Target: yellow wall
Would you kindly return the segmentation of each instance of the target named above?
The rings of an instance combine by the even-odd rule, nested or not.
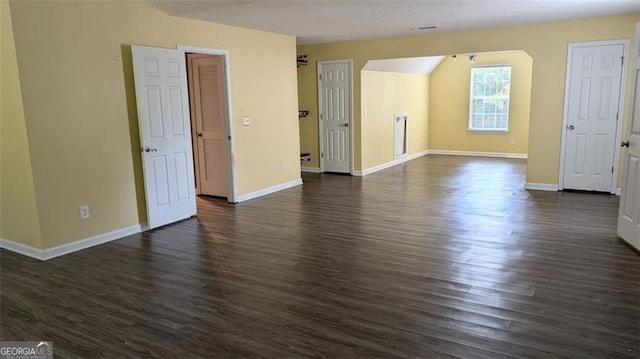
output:
[[[134,225],[145,221],[137,124],[130,52],[130,44],[175,48],[177,44],[228,49],[230,53],[231,82],[239,194],[244,194],[299,178],[299,149],[295,54],[295,38],[288,36],[227,26],[169,16],[146,2],[31,2],[11,2],[13,23],[24,106],[44,247],[48,248]],[[83,221],[78,217],[78,207],[84,204],[91,206],[91,218]],[[251,116],[252,125],[246,128],[241,125],[242,115]]]
[[[408,112],[407,136],[408,154],[414,154],[428,149],[428,128],[429,120],[428,116],[429,100],[429,75],[382,72],[363,71],[361,75],[362,87],[362,107],[363,111],[362,126],[362,168],[366,169],[389,162],[394,160],[394,114],[400,112]],[[366,109],[367,117],[363,116]]]
[[[510,51],[508,52],[481,53],[474,64],[467,61],[469,54],[457,54],[458,60],[454,63],[448,58],[439,65],[431,75],[430,91],[431,97],[429,133],[430,149],[462,151],[470,151],[526,154],[528,149],[528,141],[531,88],[532,58],[523,51]],[[509,133],[481,133],[468,131],[469,116],[471,68],[475,66],[486,66],[489,65],[512,65],[509,123]],[[510,139],[514,139],[516,144],[510,145]]]
[[[306,66],[300,66],[297,70],[298,89],[304,88],[313,93],[298,93],[299,110],[309,110],[309,116],[299,119],[299,127],[300,153],[310,153],[312,156],[310,162],[304,162],[303,165],[309,167],[314,167],[319,168],[319,125],[317,100],[316,63],[310,64]]]
[[[0,93],[0,224],[0,238],[17,242],[37,248],[42,248],[41,238],[29,149],[18,72],[9,5],[8,1],[0,1],[1,52],[0,75],[1,80]]]
[[[310,65],[306,70],[297,73],[305,78],[299,80],[300,103],[317,112],[317,90],[313,68],[318,60],[353,59],[354,67],[354,94],[355,170],[363,169],[361,158],[364,154],[361,143],[360,71],[368,60],[375,59],[444,55],[462,53],[477,53],[520,49],[526,51],[533,59],[527,181],[535,183],[558,183],[562,118],[567,50],[568,43],[573,42],[620,39],[633,39],[635,23],[640,20],[640,14],[607,17],[479,30],[361,41],[299,46],[297,54],[307,54]],[[303,136],[311,134],[311,138],[303,137],[301,143],[314,143],[318,131],[308,127],[316,126],[317,117],[312,116],[300,125]],[[630,95],[631,69],[627,73],[627,89],[625,103],[624,120],[628,121],[630,110]],[[313,146],[312,155],[317,158],[317,146]]]

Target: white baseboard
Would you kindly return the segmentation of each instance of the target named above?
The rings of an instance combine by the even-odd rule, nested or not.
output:
[[[550,191],[559,191],[560,189],[558,185],[557,184],[543,183],[531,183],[527,182],[526,184],[525,182],[525,189],[535,190]],[[621,188],[618,187],[615,192],[616,193],[611,193],[619,196],[621,195]]]
[[[318,173],[320,173],[320,168],[318,167],[313,167],[301,166],[301,172]]]
[[[464,151],[456,151],[444,150],[430,149],[428,152],[429,154],[442,155],[471,156],[478,157],[491,157],[504,158],[523,159],[527,159],[528,155],[525,153],[512,153],[490,152]]]
[[[0,239],[0,248],[6,249],[14,252],[40,260],[48,260],[60,256],[95,246],[101,244],[123,238],[124,237],[141,232],[141,226],[138,224],[132,226],[105,233],[58,246],[42,250],[16,242],[4,239]]]
[[[526,183],[525,184],[525,189],[531,190],[552,191],[558,191],[558,188],[559,189],[557,184],[547,183],[532,183],[528,182]]]
[[[256,191],[245,194],[239,195],[237,199],[238,202],[242,202],[270,194],[303,184],[302,183],[302,179],[300,178],[270,187]]]
[[[353,176],[365,176],[372,173],[383,170],[390,167],[421,157],[422,157],[432,152],[428,150],[423,150],[425,151],[418,152],[414,154],[408,155],[386,163],[374,166],[364,170],[360,171],[353,171]]]
[[[43,255],[43,250],[30,246],[20,243],[5,239],[0,239],[0,248],[13,252],[36,259],[40,260],[44,260]]]
[[[36,259],[44,261],[101,244],[119,239],[149,229],[147,223],[142,223],[87,238],[47,249],[40,249],[10,240],[0,238],[0,248],[4,249]],[[260,190],[239,196],[238,201],[244,201],[262,196],[289,188],[302,184],[302,179],[298,179]]]

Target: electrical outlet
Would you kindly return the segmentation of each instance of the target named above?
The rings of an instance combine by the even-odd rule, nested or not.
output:
[[[287,171],[287,164],[286,162],[282,162],[282,171],[285,172]]]
[[[509,145],[514,145],[516,144],[516,140],[515,138],[511,138],[509,142],[511,144]]]
[[[249,126],[250,124],[250,118],[246,116],[242,118],[243,124],[243,126]]]
[[[375,149],[371,149],[371,158],[374,159],[375,157]]]
[[[364,109],[364,117],[367,117],[368,116],[368,112],[367,109]]]
[[[89,206],[87,205],[83,205],[79,207],[79,211],[80,219],[86,219],[90,218],[90,213]]]

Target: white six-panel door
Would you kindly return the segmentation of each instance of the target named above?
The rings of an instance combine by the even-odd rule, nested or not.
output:
[[[629,124],[629,128],[628,135],[622,143],[626,148],[626,153],[623,152],[624,160],[624,169],[623,186],[621,190],[621,197],[617,231],[618,235],[637,249],[640,250],[640,22],[636,27],[636,44],[635,49],[636,53],[634,55],[636,68],[634,79],[634,97],[631,120]]]
[[[132,46],[134,73],[145,188],[148,226],[154,228],[196,215],[194,174],[185,57],[184,51],[178,50]]]
[[[562,189],[570,189],[612,192],[612,182],[615,178],[613,171],[617,143],[616,139],[618,122],[624,48],[623,44],[599,45],[588,45],[572,44],[570,51],[568,86],[568,101],[565,106],[566,116],[566,126],[564,130],[564,152]]]
[[[347,61],[333,62],[318,62],[319,82],[320,132],[321,167],[323,171],[346,173],[350,173],[351,139],[351,63]]]

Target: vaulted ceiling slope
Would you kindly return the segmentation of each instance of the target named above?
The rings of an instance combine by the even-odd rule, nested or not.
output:
[[[404,58],[375,60],[369,60],[364,66],[363,71],[393,72],[396,73],[423,74],[429,74],[433,72],[444,59],[446,56],[433,56],[429,57],[422,57]]]
[[[205,0],[149,0],[153,5],[171,15],[199,19],[212,22],[297,36],[298,45],[390,37],[424,33],[435,33],[554,21],[579,18],[615,15],[640,12],[640,0],[401,0]],[[419,29],[437,25],[435,29]]]

